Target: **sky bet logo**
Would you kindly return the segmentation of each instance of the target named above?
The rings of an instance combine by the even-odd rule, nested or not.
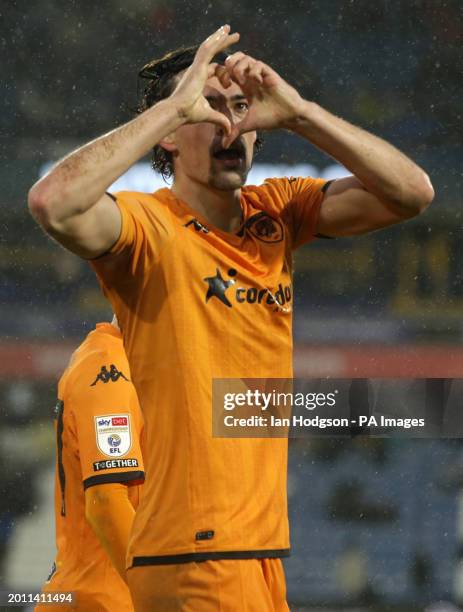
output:
[[[98,421],[98,425],[101,426],[125,426],[129,423],[126,417],[113,417],[110,419],[99,419]]]
[[[128,425],[128,421],[127,417],[114,417],[110,420],[112,421],[112,426],[126,426]]]
[[[224,278],[219,268],[216,268],[216,272],[215,276],[206,277],[203,279],[208,285],[205,300],[207,304],[213,296],[228,307],[232,307],[231,299],[240,304],[244,303],[255,304],[264,304],[270,307],[274,306],[276,311],[281,309],[288,310],[284,306],[291,302],[292,298],[291,285],[284,286],[280,283],[276,291],[274,292],[267,288],[249,287],[236,286],[237,282],[235,278],[238,272],[233,268],[228,269],[227,273],[230,278]]]

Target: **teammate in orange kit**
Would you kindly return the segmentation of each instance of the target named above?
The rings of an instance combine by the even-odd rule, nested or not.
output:
[[[225,25],[195,49],[178,51],[146,66],[140,75],[149,79],[140,115],[131,122],[82,147],[57,164],[29,193],[29,209],[43,227],[67,248],[91,262],[123,328],[124,342],[145,420],[150,445],[145,458],[149,477],[136,517],[129,549],[128,579],[136,611],[266,612],[287,610],[285,583],[280,558],[289,553],[286,493],[286,439],[219,439],[211,436],[211,383],[214,378],[284,378],[292,376],[292,250],[319,235],[332,237],[359,234],[399,222],[423,212],[434,196],[427,174],[390,144],[330,114],[315,103],[305,100],[268,65],[238,51],[224,58],[224,50],[240,38]],[[289,129],[340,161],[354,175],[329,184],[313,178],[270,179],[260,186],[244,186],[251,165],[257,130]],[[173,186],[150,194],[127,192],[107,195],[108,187],[154,146],[154,166],[173,178]]]
[[[57,609],[87,612],[120,611],[129,612],[134,608],[126,582],[126,555],[129,536],[139,498],[144,472],[140,443],[142,432],[142,418],[135,390],[130,380],[130,370],[124,350],[120,331],[114,318],[113,323],[99,323],[74,353],[59,383],[56,413],[57,455],[55,492],[55,510],[57,555],[53,570],[43,589],[44,593],[73,591],[75,598],[74,606],[64,605]],[[42,604],[35,608],[36,612],[50,611],[50,605]]]

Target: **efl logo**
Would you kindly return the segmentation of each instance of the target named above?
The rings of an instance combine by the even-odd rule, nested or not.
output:
[[[128,423],[127,418],[125,417],[113,417],[112,420],[112,426],[126,426]]]
[[[116,415],[95,416],[96,441],[98,449],[105,455],[110,457],[114,457],[114,455],[123,456],[131,449],[131,438],[130,415],[126,414],[114,414]]]

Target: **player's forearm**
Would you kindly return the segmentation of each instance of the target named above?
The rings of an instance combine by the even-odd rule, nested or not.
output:
[[[91,488],[86,491],[86,517],[102,545],[122,579],[126,582],[126,555],[132,523],[136,512],[129,499],[127,486],[120,484],[110,484]]]
[[[29,193],[29,207],[41,213],[45,208],[47,215],[62,220],[84,212],[90,208],[100,199],[111,184],[155,145],[184,122],[174,104],[168,99],[160,102],[126,124],[77,149],[55,165],[53,169],[33,186]]]
[[[412,216],[424,210],[434,197],[434,193],[430,180],[423,170],[404,154],[385,141],[333,115],[313,102],[304,101],[301,106],[298,118],[291,124],[290,129],[302,136],[342,164],[358,178],[368,191],[406,216]]]

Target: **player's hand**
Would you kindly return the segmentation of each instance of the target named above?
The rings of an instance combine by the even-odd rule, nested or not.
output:
[[[224,25],[205,40],[199,47],[192,65],[188,68],[170,97],[170,99],[175,105],[180,116],[185,119],[187,123],[210,122],[219,125],[228,136],[231,132],[231,124],[226,115],[213,109],[203,95],[203,90],[208,79],[215,75],[220,68],[218,64],[211,64],[214,56],[239,40],[239,33],[230,34],[230,25]]]
[[[243,120],[233,126],[231,134],[227,136],[226,141],[228,145],[237,137],[243,133],[255,130],[269,130],[283,128],[290,128],[297,118],[303,100],[297,91],[279,76],[274,70],[264,63],[240,52],[236,52],[228,57],[225,64],[226,71],[220,72],[221,83],[226,87],[233,81],[239,85],[248,99],[249,109]]]

